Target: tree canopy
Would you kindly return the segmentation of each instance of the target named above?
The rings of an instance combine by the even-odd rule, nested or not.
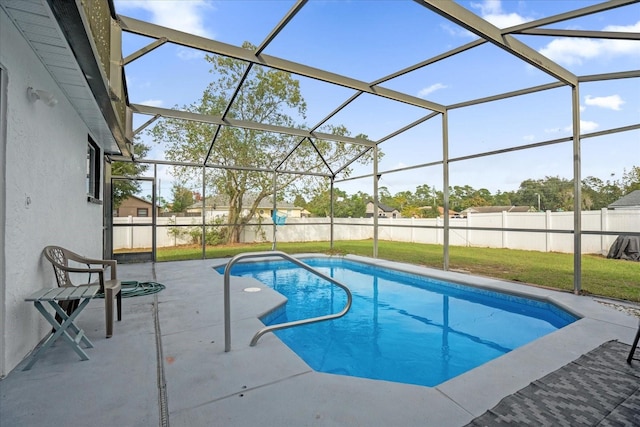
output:
[[[131,196],[140,194],[141,186],[139,182],[134,180],[114,180],[112,188],[112,201],[114,210],[118,208],[124,200]],[[112,176],[135,177],[141,177],[148,169],[150,165],[136,162],[124,162],[116,161],[112,163],[111,172]],[[138,141],[134,145],[134,153],[136,158],[144,158],[149,151],[150,147]]]
[[[469,185],[459,186],[452,186],[449,190],[450,209],[459,212],[470,207],[493,206],[527,206],[544,211],[573,211],[574,188],[573,181],[558,177],[546,177],[542,179],[529,179],[522,182],[517,191],[505,192],[498,191],[494,194],[485,188],[475,189]],[[620,179],[603,180],[591,176],[582,180],[582,210],[598,210],[606,207],[623,196],[635,190],[640,190],[640,166],[633,166],[630,171],[624,170]],[[439,215],[438,207],[443,207],[443,192],[427,184],[416,186],[415,192],[402,191],[392,195],[388,188],[383,186],[379,188],[379,199],[381,203],[399,210],[403,217],[434,217]],[[366,203],[374,197],[362,192],[351,195],[337,188],[334,191],[334,217],[365,217]],[[296,199],[296,204],[307,209],[315,216],[328,216],[330,212],[330,195],[327,189],[316,191],[308,203],[301,199]]]
[[[362,146],[322,140],[311,141],[288,135],[243,128],[238,128],[174,119],[163,119],[151,131],[154,141],[167,143],[166,158],[171,161],[204,163],[208,165],[205,176],[207,195],[220,195],[228,197],[230,209],[227,218],[229,242],[236,242],[244,226],[254,218],[260,201],[286,188],[292,193],[309,194],[324,183],[313,176],[283,172],[276,175],[275,185],[273,172],[279,165],[282,171],[313,172],[331,174],[327,166],[334,167],[364,151]],[[217,77],[206,87],[200,100],[181,109],[203,115],[222,116],[226,112],[226,118],[277,126],[305,128],[306,104],[300,89],[300,83],[290,73],[256,66],[251,67],[245,79],[247,64],[238,60],[217,55],[207,55],[206,59],[211,65],[211,72]],[[172,173],[181,182],[202,182],[202,168],[174,166]],[[325,125],[320,131],[348,137],[350,132],[343,126]],[[255,51],[255,46],[245,41],[243,48]],[[364,155],[359,161],[368,162],[372,156]],[[344,176],[348,176],[350,169],[345,167]]]
[[[171,212],[185,212],[195,201],[194,193],[183,185],[177,184],[172,185],[172,197]]]

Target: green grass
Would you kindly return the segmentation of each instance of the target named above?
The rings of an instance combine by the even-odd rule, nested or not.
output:
[[[551,253],[505,249],[459,247],[451,246],[450,251],[449,269],[479,275],[561,290],[573,291],[573,254]],[[640,263],[636,262],[610,259],[594,255],[584,255],[582,259],[582,293],[636,302],[640,302]],[[378,245],[378,258],[443,269],[443,246],[401,242],[380,241]],[[278,243],[277,249],[290,254],[301,253],[318,253],[351,254],[366,256],[373,256],[373,241],[339,241],[334,243],[334,250],[330,251],[330,242]],[[271,242],[262,244],[219,246],[206,248],[206,258],[221,258],[230,257],[243,252],[271,250]],[[170,261],[202,258],[202,247],[188,248],[158,248],[157,261]]]

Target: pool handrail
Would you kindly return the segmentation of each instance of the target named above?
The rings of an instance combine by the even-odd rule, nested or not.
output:
[[[320,322],[339,318],[345,315],[350,309],[352,302],[352,295],[348,287],[336,280],[316,270],[298,259],[291,256],[281,251],[267,251],[263,252],[250,252],[239,254],[233,257],[227,264],[224,271],[224,311],[225,333],[225,352],[229,352],[231,348],[230,313],[230,297],[229,293],[230,283],[230,273],[232,268],[239,260],[249,258],[279,257],[285,259],[314,274],[336,285],[344,290],[347,296],[347,301],[345,306],[340,312],[332,314],[278,324],[264,327],[255,334],[250,343],[250,346],[255,346],[259,338],[266,333],[295,326]]]

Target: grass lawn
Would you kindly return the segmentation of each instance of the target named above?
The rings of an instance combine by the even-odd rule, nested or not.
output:
[[[573,291],[573,254],[551,253],[505,249],[479,248],[450,246],[449,269],[462,272],[562,290]],[[597,255],[583,255],[582,260],[582,293],[636,302],[640,302],[640,263],[629,261],[608,259]],[[402,242],[378,241],[378,258],[443,269],[443,246]],[[277,243],[277,249],[290,254],[301,253],[318,253],[351,254],[366,256],[373,256],[373,240],[363,241],[339,241],[334,243],[334,250],[330,251],[329,242]],[[243,252],[271,250],[271,242],[259,244],[250,244],[208,247],[206,251],[206,258],[227,258]],[[175,248],[158,248],[157,261],[170,261],[202,258],[202,247],[177,247]]]

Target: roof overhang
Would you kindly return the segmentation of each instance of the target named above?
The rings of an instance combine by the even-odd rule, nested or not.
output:
[[[88,23],[81,3],[73,0],[3,0],[0,5],[23,35],[52,77],[88,128],[91,136],[104,150],[105,154],[115,154],[130,155],[129,144],[125,136],[125,129],[123,121],[119,119],[116,110],[118,101],[124,106],[125,99],[113,99],[108,82],[100,66]],[[107,4],[112,11],[111,0]]]

